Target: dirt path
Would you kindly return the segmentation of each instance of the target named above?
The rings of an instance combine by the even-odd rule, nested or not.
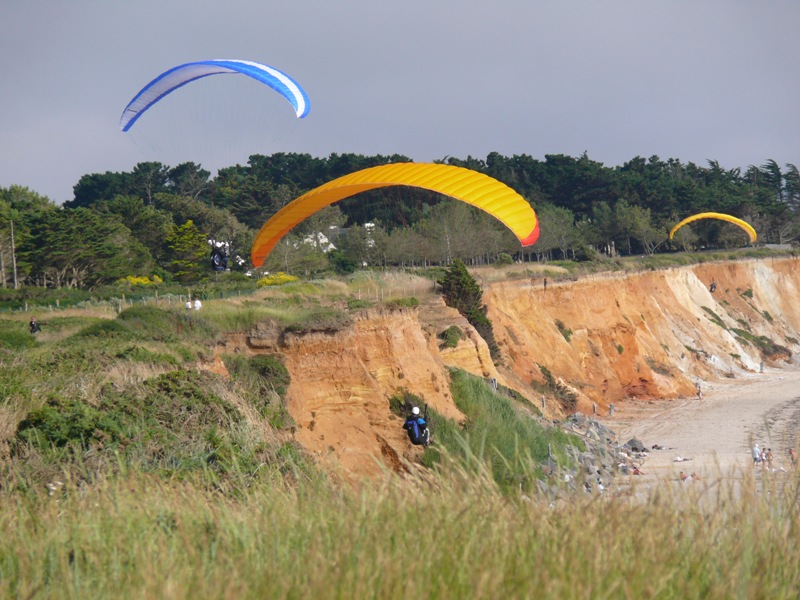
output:
[[[680,471],[697,473],[702,478],[745,468],[753,468],[751,449],[754,442],[772,449],[774,457],[773,469],[790,468],[788,449],[793,446],[797,452],[800,429],[800,370],[767,369],[764,373],[755,373],[748,378],[717,382],[704,386],[702,399],[692,398],[673,401],[628,402],[619,407],[613,416],[604,418],[603,422],[617,433],[619,443],[624,443],[634,436],[650,449],[655,443],[667,449],[651,451],[642,468],[648,478],[676,478]],[[689,460],[677,461],[678,457]]]

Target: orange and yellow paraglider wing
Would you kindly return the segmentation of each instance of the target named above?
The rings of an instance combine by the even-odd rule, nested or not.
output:
[[[535,243],[539,235],[539,225],[534,211],[528,202],[508,186],[484,174],[464,168],[449,165],[425,163],[395,163],[365,169],[330,181],[299,197],[283,208],[267,221],[258,233],[252,246],[251,259],[254,266],[259,267],[281,238],[299,223],[321,209],[343,199],[367,190],[396,185],[419,187],[446,195],[470,204],[494,216],[513,232],[524,246]]]
[[[690,216],[675,225],[670,232],[669,237],[672,240],[676,231],[685,225],[700,219],[713,218],[733,223],[743,229],[748,235],[750,239],[750,243],[755,243],[757,239],[757,234],[753,227],[745,221],[736,217],[722,213],[710,212],[706,212]]]

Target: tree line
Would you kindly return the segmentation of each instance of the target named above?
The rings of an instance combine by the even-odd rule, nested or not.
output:
[[[607,167],[587,156],[547,155],[542,160],[526,155],[503,156],[493,152],[484,159],[449,157],[439,162],[480,171],[509,185],[531,203],[542,225],[539,243],[525,250],[504,226],[476,208],[425,190],[398,186],[369,191],[339,202],[301,223],[275,247],[264,268],[308,275],[327,271],[348,272],[360,267],[449,265],[456,259],[470,265],[504,260],[537,261],[561,258],[586,261],[599,253],[623,255],[746,245],[745,234],[730,224],[708,220],[680,229],[674,241],[667,240],[670,227],[688,215],[708,211],[728,213],[752,223],[763,243],[788,244],[800,235],[800,174],[794,164],[778,165],[774,160],[742,169],[724,169],[714,160],[703,167],[673,159],[635,157],[621,166]],[[213,244],[226,248],[231,270],[248,270],[251,240],[267,219],[291,200],[330,180],[355,171],[390,162],[409,162],[405,155],[334,154],[322,159],[301,152],[251,156],[247,164],[220,169],[216,176],[191,161],[172,167],[156,162],[139,163],[129,172],[90,173],[81,177],[73,189],[73,198],[60,206],[25,186],[0,187],[0,277],[3,287],[28,285],[92,289],[130,275],[157,275],[163,280],[194,282],[210,275],[209,255]]]

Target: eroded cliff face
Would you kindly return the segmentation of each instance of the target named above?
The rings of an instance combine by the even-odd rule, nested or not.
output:
[[[541,281],[521,280],[484,284],[484,298],[504,359],[499,369],[491,360],[486,344],[459,314],[438,299],[423,304],[419,309],[371,310],[355,314],[352,324],[335,333],[288,334],[281,339],[267,328],[251,332],[247,343],[253,352],[276,352],[282,354],[291,377],[287,406],[296,423],[295,439],[322,461],[350,479],[375,474],[386,468],[401,472],[420,452],[409,445],[399,419],[389,411],[389,398],[403,389],[412,392],[448,418],[463,419],[450,394],[448,366],[456,366],[484,378],[494,378],[538,403],[540,394],[531,387],[531,380],[542,381],[542,366],[577,394],[579,411],[605,413],[609,405],[630,398],[666,399],[694,395],[697,382],[741,375],[759,370],[761,364],[785,364],[790,355],[773,347],[767,355],[751,340],[760,335],[796,354],[800,349],[800,261],[793,259],[770,259],[699,265],[630,275],[601,275],[543,286]],[[467,334],[455,348],[443,349],[436,335],[455,323]],[[560,405],[550,401],[545,414],[554,419],[565,415]],[[718,285],[713,293],[708,289],[713,280]]]
[[[628,275],[597,275],[574,282],[551,284],[545,289],[541,282],[520,281],[493,284],[483,293],[498,340],[508,358],[507,367],[522,380],[542,379],[540,365],[548,369],[579,394],[579,410],[589,413],[594,402],[603,414],[610,404],[630,398],[665,399],[696,394],[696,382],[723,377],[734,377],[759,370],[762,362],[779,365],[790,357],[778,349],[764,353],[752,338],[759,335],[793,352],[799,351],[800,309],[797,292],[800,281],[800,262],[795,258],[708,264]],[[712,281],[717,283],[714,293],[709,290]]]

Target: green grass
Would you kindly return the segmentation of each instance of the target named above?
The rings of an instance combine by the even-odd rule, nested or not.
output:
[[[262,484],[233,499],[212,490],[199,490],[187,481],[165,481],[139,474],[104,480],[80,489],[70,478],[53,479],[48,486],[24,495],[3,493],[0,511],[5,534],[0,537],[0,597],[96,598],[125,597],[350,598],[789,598],[795,596],[800,575],[800,546],[796,543],[798,508],[792,500],[797,485],[771,496],[755,494],[751,475],[744,478],[744,491],[736,496],[723,485],[717,501],[708,505],[705,487],[659,485],[647,504],[626,497],[582,495],[557,503],[538,497],[510,500],[484,471],[471,472],[455,469],[433,479],[392,480],[357,490],[335,488],[308,477],[293,486]]]
[[[548,461],[548,450],[552,450],[558,462],[568,465],[566,446],[573,445],[585,449],[582,441],[556,428],[545,427],[531,418],[529,405],[522,410],[519,403],[507,396],[493,392],[484,380],[457,369],[453,369],[451,388],[456,405],[466,415],[467,423],[463,429],[452,420],[446,419],[432,411],[430,416],[431,428],[434,433],[435,444],[426,450],[423,463],[431,467],[441,461],[443,453],[456,457],[459,465],[469,469],[479,469],[485,462],[501,489],[517,491],[521,489],[530,491],[536,480],[542,477],[541,465]]]

